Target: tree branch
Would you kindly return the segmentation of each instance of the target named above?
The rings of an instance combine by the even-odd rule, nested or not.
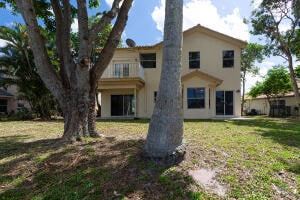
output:
[[[97,81],[102,75],[107,65],[108,65],[112,58],[114,53],[115,48],[117,47],[120,41],[122,33],[126,25],[126,24],[128,17],[128,13],[132,5],[133,0],[124,0],[124,1],[121,7],[116,21],[111,32],[107,41],[99,56],[99,59],[95,64],[91,71],[91,75],[95,77]]]
[[[93,45],[91,43],[95,40],[99,32],[103,31],[105,28],[115,17],[119,11],[119,5],[122,0],[114,0],[114,1],[110,10],[110,11],[104,14],[99,22],[92,26],[90,30],[89,37],[90,44],[89,45],[89,46]]]
[[[28,33],[31,43],[31,47],[35,55],[34,59],[37,69],[37,71],[43,81],[47,87],[58,100],[60,103],[64,102],[64,99],[62,83],[60,79],[55,72],[49,57],[45,46],[45,42],[43,36],[41,35],[37,20],[32,1],[28,1],[16,0],[16,4],[22,15],[27,27]]]
[[[63,83],[66,88],[70,88],[71,82],[72,81],[70,77],[72,72],[75,68],[75,64],[73,58],[72,60],[72,56],[70,44],[71,38],[70,39],[71,29],[71,25],[72,21],[71,14],[71,6],[69,0],[62,0],[62,6],[61,6],[59,1],[57,0],[51,0],[52,7],[55,14],[56,28],[56,42],[61,66],[60,70],[60,74],[63,81]]]
[[[88,21],[88,17],[86,4],[86,0],[77,0],[78,10],[78,24],[80,41],[80,45],[78,57],[80,63],[82,59],[86,60],[85,59],[89,58],[89,36]]]

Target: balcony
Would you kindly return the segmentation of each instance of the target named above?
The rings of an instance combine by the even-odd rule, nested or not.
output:
[[[144,86],[145,83],[144,78],[144,71],[143,69],[138,62],[133,63],[117,62],[112,63],[114,64],[110,64],[104,72],[99,82],[98,83],[98,87],[100,90],[111,89],[117,89],[128,88],[139,89]]]

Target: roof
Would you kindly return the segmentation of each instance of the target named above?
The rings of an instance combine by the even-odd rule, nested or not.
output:
[[[199,24],[184,31],[183,32],[183,36],[185,36],[191,33],[196,32],[200,32],[208,35],[228,42],[238,46],[239,47],[244,49],[247,44],[247,42],[224,34],[219,32],[205,27]],[[132,47],[119,47],[116,49],[121,50],[131,50],[129,49],[136,50],[143,50],[152,49],[156,47],[161,47],[163,42],[163,41],[160,42],[153,45],[144,45]]]
[[[5,90],[4,89],[0,89],[0,97],[11,97],[15,96],[9,93]]]
[[[200,32],[209,35],[209,36],[217,38],[228,42],[238,46],[241,48],[245,48],[245,47],[247,44],[247,42],[230,36],[219,32],[208,28],[203,26],[199,24],[183,32],[184,35],[187,35],[194,32]]]
[[[249,97],[251,96],[246,96],[245,99],[265,99],[268,97],[265,95],[260,95],[255,98]],[[294,97],[295,96],[294,92],[288,92],[290,93],[287,93],[283,96],[279,98],[290,97]]]
[[[199,78],[207,81],[212,83],[213,85],[217,86],[221,84],[222,84],[223,80],[222,80],[218,78],[203,72],[198,70],[195,70],[182,76],[181,79],[183,81],[185,81],[189,79],[194,77],[198,77]]]

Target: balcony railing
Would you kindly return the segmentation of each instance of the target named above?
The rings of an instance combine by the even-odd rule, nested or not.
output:
[[[144,71],[142,66],[138,63],[131,63],[119,62],[121,63],[116,63],[110,64],[104,72],[101,78],[141,78],[143,81],[144,79]]]

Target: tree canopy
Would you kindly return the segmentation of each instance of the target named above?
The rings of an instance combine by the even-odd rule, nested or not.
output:
[[[0,73],[5,74],[5,77],[0,80],[0,86],[5,87],[13,85],[17,86],[19,94],[18,98],[25,100],[30,104],[32,111],[36,113],[40,117],[44,119],[50,119],[50,109],[55,109],[55,102],[49,90],[48,90],[36,71],[36,67],[33,60],[33,54],[30,48],[29,43],[28,36],[26,31],[26,27],[20,24],[14,24],[12,28],[4,27],[0,27],[0,39],[6,40],[7,42],[5,46],[0,48],[0,67],[1,65]]]
[[[252,12],[252,16],[251,21],[253,28],[252,34],[257,35],[261,35],[265,36],[267,48],[276,56],[280,56],[285,59],[288,63],[288,67],[290,76],[292,83],[295,97],[300,105],[300,99],[298,86],[295,78],[293,62],[293,56],[296,52],[295,41],[299,39],[300,7],[300,0],[263,0],[257,9]]]
[[[300,65],[296,67],[295,70],[295,76],[300,79]]]
[[[243,114],[243,110],[245,99],[245,93],[246,75],[249,74],[254,74],[254,75],[258,74],[259,70],[257,66],[256,65],[257,61],[259,64],[264,58],[264,46],[254,43],[248,43],[246,47],[244,48],[242,52],[241,63],[241,71],[242,91],[242,102],[241,109],[242,109],[241,113]]]
[[[274,67],[268,71],[266,76],[262,82],[257,82],[255,86],[251,88],[248,94],[249,96],[256,97],[260,95],[266,95],[269,101],[272,98],[276,98],[284,96],[287,92],[292,91],[292,85],[290,80],[288,71],[282,66],[279,65]]]

